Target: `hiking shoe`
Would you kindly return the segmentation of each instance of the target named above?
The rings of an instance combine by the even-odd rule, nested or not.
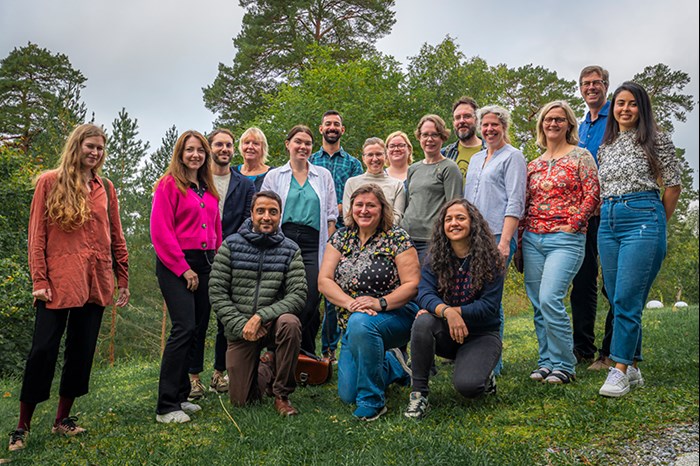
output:
[[[634,366],[630,365],[627,369],[627,375],[629,382],[630,388],[636,388],[644,386],[644,380],[641,373],[640,369],[634,367]]]
[[[408,376],[412,378],[412,371],[410,366],[408,362],[408,358],[406,354],[402,350],[398,348],[393,348],[388,350],[395,356],[402,368],[408,375]]]
[[[205,388],[200,379],[191,379],[191,390],[189,395],[186,401],[194,401],[200,399],[204,396],[205,392]]]
[[[425,417],[427,413],[429,406],[428,399],[419,392],[411,392],[408,406],[405,411],[404,414],[405,417],[415,419],[421,419]]]
[[[595,360],[586,370],[596,371],[607,370],[615,364],[609,357],[605,356],[601,356]]]
[[[20,428],[13,431],[9,433],[10,439],[8,449],[10,451],[15,451],[20,450],[25,448],[27,443],[27,439],[29,432],[25,430]]]
[[[488,396],[491,395],[495,395],[497,392],[496,377],[493,371],[490,374],[485,387],[484,391],[484,395]]]
[[[575,380],[575,375],[566,371],[560,370],[553,370],[543,381],[550,384],[568,384],[574,380]]]
[[[353,416],[362,421],[374,421],[387,412],[386,406],[382,406],[381,408],[363,407],[357,407],[355,411],[353,412]]]
[[[628,393],[630,389],[630,384],[628,376],[623,372],[615,367],[611,367],[609,370],[608,375],[605,382],[599,391],[600,395],[608,397],[620,397]]]
[[[51,434],[60,434],[71,437],[84,433],[86,430],[76,424],[77,418],[78,417],[72,416],[62,419],[59,424],[57,424],[52,427]]]
[[[157,414],[156,417],[157,422],[162,423],[185,423],[190,421],[192,419],[182,410],[173,411],[165,414]]]
[[[211,392],[224,393],[228,392],[228,386],[229,380],[228,375],[223,374],[216,371],[212,375],[209,390]]]
[[[183,402],[180,404],[182,411],[183,411],[187,414],[192,414],[201,411],[202,409],[200,405],[189,402],[185,401],[187,402]]]

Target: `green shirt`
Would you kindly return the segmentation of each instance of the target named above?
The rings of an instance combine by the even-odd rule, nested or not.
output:
[[[282,220],[282,224],[291,223],[309,226],[320,231],[320,219],[321,215],[320,206],[320,201],[312,186],[307,179],[303,186],[300,186],[296,178],[292,176],[289,190],[286,201]]]

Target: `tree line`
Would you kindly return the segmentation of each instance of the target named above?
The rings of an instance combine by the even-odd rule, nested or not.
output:
[[[288,2],[240,1],[246,12],[241,33],[233,40],[238,52],[232,66],[220,64],[217,79],[202,92],[205,105],[219,115],[211,127],[224,126],[239,134],[249,126],[259,126],[268,137],[272,166],[286,163],[283,140],[287,130],[300,122],[316,128],[324,111],[333,108],[342,113],[347,130],[342,143],[351,154],[358,156],[365,137],[383,137],[400,129],[411,135],[420,116],[435,112],[450,122],[452,101],[466,93],[481,105],[499,104],[512,111],[511,140],[531,159],[538,155],[535,139],[536,114],[542,105],[554,99],[567,100],[581,117],[585,109],[576,82],[560,78],[555,71],[533,64],[512,68],[504,64],[490,65],[479,56],[466,57],[449,35],[437,45],[424,44],[405,64],[376,50],[373,43],[394,25],[393,1],[338,2],[343,6],[328,17],[329,0]],[[4,355],[0,372],[21,368],[32,327],[31,288],[26,256],[28,212],[33,190],[31,179],[40,171],[54,166],[69,132],[77,124],[93,120],[80,96],[88,79],[72,66],[67,56],[30,43],[12,50],[0,63],[0,173],[5,181],[0,188],[0,350]],[[174,126],[169,128],[155,151],[139,137],[138,121],[123,108],[106,129],[108,134],[107,157],[103,170],[117,188],[130,257],[132,304],[117,317],[120,323],[118,354],[158,353],[162,302],[154,276],[154,258],[149,233],[151,187],[167,167],[179,130]],[[680,147],[677,152],[683,171],[683,191],[677,213],[669,225],[669,253],[650,295],[670,305],[678,295],[689,302],[698,303],[698,235],[697,192],[693,187],[693,173]],[[657,119],[666,131],[674,132],[674,121],[684,122],[694,105],[693,96],[682,93],[690,77],[661,63],[648,66],[630,78],[648,89]],[[529,309],[521,277],[511,273],[506,288],[506,305],[513,311]],[[417,150],[413,160],[423,158]]]

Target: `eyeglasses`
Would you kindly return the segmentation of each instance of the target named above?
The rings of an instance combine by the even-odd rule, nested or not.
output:
[[[363,157],[370,158],[382,158],[384,157],[384,153],[382,152],[373,152],[371,153],[367,153],[363,154]]]
[[[441,135],[438,133],[420,133],[420,137],[423,139],[436,139],[440,138]]]
[[[593,80],[589,81],[583,81],[579,84],[582,88],[595,86],[598,87],[602,87],[606,84],[605,81],[601,80]]]
[[[542,120],[546,124],[550,124],[555,123],[558,125],[565,123],[568,119],[561,117],[547,117]]]
[[[389,150],[403,149],[407,147],[407,144],[403,143],[398,143],[400,144],[389,144],[388,147]]]

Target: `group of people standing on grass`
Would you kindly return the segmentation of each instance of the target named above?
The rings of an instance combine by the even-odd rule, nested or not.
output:
[[[506,268],[512,259],[524,275],[527,294],[533,305],[539,357],[530,379],[563,385],[575,380],[577,363],[591,362],[590,370],[609,369],[599,394],[615,398],[644,383],[640,370],[642,308],[666,253],[666,226],[680,195],[680,171],[671,139],[657,128],[647,91],[633,81],[621,84],[607,101],[609,73],[597,65],[582,69],[578,86],[589,110],[580,125],[568,103],[556,100],[542,107],[537,120],[537,143],[543,154],[529,162],[509,141],[510,112],[499,106],[479,107],[473,99],[462,97],[452,107],[457,142],[443,147],[451,133],[438,115],[424,115],[414,132],[425,158],[412,164],[413,146],[403,131],[365,141],[362,157],[367,170],[339,144],[346,128],[338,111],[325,112],[319,130],[323,139],[321,149],[313,153],[314,132],[300,124],[290,130],[284,142],[290,161],[278,168],[267,166],[268,144],[259,128],[246,129],[238,142],[243,163],[232,167],[235,138],[229,130],[218,129],[206,137],[195,130],[183,133],[177,140],[169,167],[154,187],[150,232],[156,254],[156,273],[172,325],[161,363],[156,418],[159,422],[188,422],[206,388],[198,375],[204,370],[204,342],[212,308],[217,318],[214,370],[208,389],[229,394],[231,402],[240,406],[271,395],[276,410],[285,417],[299,413],[288,398],[295,388],[294,372],[299,352],[315,353],[319,328],[323,355],[333,361],[339,342],[338,393],[343,402],[356,405],[355,418],[371,421],[386,413],[385,388],[393,382],[412,386],[405,417],[422,418],[428,411],[429,380],[437,355],[454,361],[454,388],[468,399],[495,392],[501,363],[504,318],[501,302]],[[23,379],[18,427],[10,434],[10,451],[25,447],[35,406],[48,398],[62,335],[66,337],[58,410],[52,432],[72,436],[85,431],[69,413],[75,398],[86,393],[103,309],[112,303],[116,276],[117,307],[128,304],[128,258],[113,185],[98,174],[104,162],[105,133],[87,123],[76,128],[68,138],[58,166],[38,177],[29,222],[29,258],[36,310],[34,336]],[[598,253],[610,309],[598,360],[593,332],[596,312]],[[571,284],[573,329],[563,300]],[[323,320],[319,314],[320,293],[325,299]]]

